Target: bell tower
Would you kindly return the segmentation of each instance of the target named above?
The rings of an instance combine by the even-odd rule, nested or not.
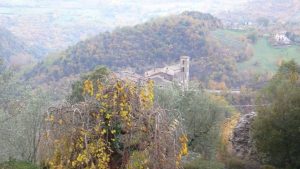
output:
[[[189,77],[189,71],[190,57],[188,56],[181,56],[180,59],[181,76],[180,80],[182,84],[183,90],[187,90],[188,89]]]

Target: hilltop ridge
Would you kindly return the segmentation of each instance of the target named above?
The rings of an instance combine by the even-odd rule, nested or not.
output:
[[[130,27],[125,27],[116,29],[110,33],[110,32],[101,33],[93,38],[80,42],[61,53],[54,60],[41,62],[25,75],[26,78],[33,78],[37,82],[42,82],[56,81],[62,78],[90,71],[99,65],[104,65],[115,71],[127,68],[132,68],[138,73],[142,73],[147,70],[153,68],[176,62],[180,56],[185,55],[190,56],[192,61],[191,66],[192,76],[201,79],[207,78],[207,73],[211,74],[216,71],[224,71],[224,73],[232,73],[235,69],[231,59],[226,59],[225,52],[214,43],[209,37],[209,32],[222,27],[221,21],[211,15],[198,12],[183,12],[182,14],[154,19],[145,23]],[[216,65],[226,63],[225,66],[216,66]]]

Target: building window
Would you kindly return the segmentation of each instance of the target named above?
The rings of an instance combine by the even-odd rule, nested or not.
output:
[[[183,66],[182,68],[182,72],[185,72],[185,70]]]

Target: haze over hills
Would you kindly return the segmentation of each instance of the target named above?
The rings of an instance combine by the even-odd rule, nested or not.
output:
[[[60,65],[62,61],[53,61],[60,57],[55,54],[50,55],[43,62],[39,63],[40,67],[33,70],[28,74],[35,74],[48,67],[46,73],[57,78],[77,72],[92,70],[83,65],[93,64],[89,67],[94,67],[94,64],[103,64],[115,68],[135,67],[132,62],[132,54],[141,55],[141,60],[137,62],[149,65],[153,63],[157,64],[152,66],[159,66],[159,64],[174,62],[176,57],[184,53],[192,47],[188,44],[179,50],[171,52],[174,56],[169,56],[170,49],[161,49],[160,54],[155,50],[150,48],[148,52],[152,53],[152,55],[167,55],[167,58],[152,57],[150,54],[141,53],[138,45],[133,48],[128,48],[120,41],[114,48],[106,46],[104,51],[100,44],[107,38],[110,40],[115,39],[124,40],[131,44],[142,41],[137,37],[140,32],[146,36],[150,36],[158,30],[151,30],[155,27],[148,28],[147,24],[143,26],[137,26],[133,28],[124,28],[113,31],[116,27],[132,26],[138,23],[150,23],[149,20],[162,16],[167,16],[173,13],[176,14],[186,9],[192,9],[210,12],[216,16],[224,20],[228,19],[232,22],[240,22],[242,25],[244,21],[252,20],[254,21],[259,18],[264,17],[278,21],[284,20],[288,23],[288,18],[297,17],[297,13],[299,6],[299,2],[294,0],[289,0],[287,4],[280,0],[272,0],[265,2],[260,0],[220,1],[219,0],[195,2],[196,1],[177,2],[170,0],[161,2],[159,1],[145,1],[141,2],[137,1],[105,1],[89,0],[84,3],[80,0],[74,1],[43,1],[31,0],[25,2],[21,0],[12,0],[14,1],[0,3],[0,23],[13,33],[18,38],[22,45],[26,45],[25,49],[36,54],[14,55],[15,61],[22,62],[23,58],[30,60],[46,57],[48,53],[63,51],[69,46],[71,46],[68,50],[61,55],[65,56],[63,65],[72,65],[73,68],[66,66],[64,72],[54,76],[48,69],[49,63],[56,65]],[[223,43],[210,42],[212,38],[206,33],[201,40],[205,41],[207,46],[201,50],[198,55],[203,56],[208,49],[208,45],[218,49],[219,55],[227,55],[234,60],[228,65],[235,65],[237,57],[245,58],[245,49],[250,50],[250,44],[238,45],[229,50],[224,51],[225,47]],[[204,73],[207,68],[202,68],[192,67],[194,73],[199,71]],[[160,37],[155,40],[163,44],[170,45],[165,40]],[[141,74],[147,67],[151,69],[151,66],[145,66],[137,70]],[[211,52],[205,54],[206,56],[210,55],[210,59],[214,58],[215,53]],[[177,32],[170,31],[170,36],[175,38]],[[111,60],[123,56],[131,56],[129,57],[122,57],[122,60],[118,61]],[[185,37],[190,41],[197,43],[192,37]],[[247,38],[247,30],[242,37]],[[134,36],[133,40],[128,38],[129,35]],[[173,29],[177,25],[168,25]],[[193,32],[202,31],[203,27]],[[229,37],[229,41],[234,40],[234,37]],[[98,35],[101,32],[109,31],[109,32]],[[74,65],[75,60],[81,61]],[[156,27],[162,27],[165,25],[161,24]],[[148,58],[148,61],[143,60],[142,58]],[[98,57],[97,62],[92,62]],[[117,46],[123,48],[117,50]],[[35,59],[29,57],[35,55]],[[183,42],[176,42],[177,45]],[[151,34],[147,34],[150,29]],[[82,41],[76,45],[75,45],[78,41]],[[159,61],[164,59],[164,63]],[[83,63],[83,57],[86,58]],[[194,53],[191,57],[195,57]],[[4,56],[8,58],[12,56]],[[21,53],[17,51],[14,53]]]
[[[299,49],[298,45],[293,45],[279,49],[272,45],[262,34],[258,35],[254,30],[227,30],[223,28],[220,20],[209,14],[205,14],[198,12],[185,12],[179,15],[172,15],[165,17],[153,19],[147,22],[133,26],[118,28],[111,32],[101,33],[94,37],[80,42],[55,56],[51,55],[45,60],[39,63],[31,70],[26,75],[26,79],[34,79],[35,82],[41,83],[55,81],[68,77],[91,71],[98,65],[104,65],[115,71],[131,68],[136,72],[142,74],[147,70],[156,67],[161,67],[176,62],[181,55],[187,55],[191,57],[191,78],[201,80],[204,84],[208,84],[210,80],[221,82],[225,82],[229,86],[240,86],[257,74],[271,74],[266,76],[268,77],[277,70],[278,64],[287,59],[295,59],[298,63],[297,53]]]
[[[43,55],[44,55],[43,51],[35,47],[29,46],[24,42],[18,38],[9,31],[3,28],[0,28],[0,59],[2,59],[6,64],[11,65],[20,65],[33,63],[34,60],[37,59]]]
[[[42,0],[44,1],[32,0],[25,1],[19,0],[14,0],[7,2],[0,2],[0,24],[21,39],[30,46],[37,46],[47,52],[51,52],[60,50],[74,44],[79,41],[86,39],[104,31],[110,31],[117,27],[128,26],[144,22],[152,18],[173,14],[177,14],[187,10],[192,10],[210,13],[224,20],[231,18],[236,21],[241,20],[253,20],[260,17],[268,17],[285,21],[300,18],[299,9],[299,1],[295,0],[281,1],[283,0],[272,0],[268,1],[256,0],[240,0],[236,1],[226,0],[211,0],[197,1],[191,0],[179,2],[174,0],[160,1],[126,1],[90,0],[87,1],[79,0],[70,1],[66,0]]]
[[[272,0],[268,1],[262,0],[253,0],[246,6],[246,10],[244,11],[248,11],[248,14],[250,14],[250,11],[254,11],[251,16],[254,17],[256,16],[261,17],[269,18],[275,20],[277,20],[283,22],[288,22],[293,21],[297,22],[296,18],[300,19],[299,18],[300,12],[300,1],[296,0]]]
[[[113,30],[115,27],[130,26],[147,21],[152,18],[173,14],[177,14],[186,10],[195,10],[212,13],[214,14],[224,10],[230,10],[239,5],[245,2],[245,0],[234,2],[228,0],[224,1],[216,0],[213,1],[207,0],[199,2],[192,0],[184,1],[180,2],[172,0],[164,1],[120,1],[116,0],[112,1],[104,0],[76,0],[72,1],[66,0],[42,0],[44,1],[32,0],[25,1],[19,0],[13,0],[8,2],[0,2],[0,24],[9,30],[29,45],[37,45],[47,52],[51,52],[60,50],[74,44],[79,41],[95,35],[101,32]]]
[[[292,22],[296,23],[300,21],[300,1],[296,0],[250,0],[246,3],[244,3],[244,5],[239,7],[239,9],[228,11],[221,12],[221,14],[217,15],[220,19],[226,20],[230,20],[232,22],[250,22],[248,21],[255,22],[257,19],[262,18],[266,18],[272,22],[277,22],[282,24],[290,22]]]
[[[191,57],[191,78],[200,80],[207,84],[209,80],[224,81],[229,85],[238,85],[239,79],[237,76],[237,62],[241,62],[250,57],[250,53],[246,53],[247,43],[239,42],[243,44],[240,48],[233,50],[228,50],[212,36],[211,31],[215,30],[222,27],[221,21],[209,14],[205,14],[197,12],[185,12],[179,15],[173,15],[166,17],[155,19],[145,23],[131,27],[126,27],[117,29],[111,32],[102,33],[90,39],[80,42],[54,57],[48,57],[47,60],[38,63],[33,69],[26,73],[26,79],[30,79],[40,83],[47,83],[71,76],[78,75],[92,70],[99,65],[104,65],[115,71],[120,71],[129,68],[141,74],[150,69],[157,67],[161,67],[169,64],[178,62],[179,56],[186,55]]]
[[[23,41],[29,46],[38,46],[38,48],[46,53],[61,51],[68,47],[77,43],[78,41],[87,39],[96,35],[100,32],[111,31],[117,27],[130,26],[145,22],[152,18],[174,14],[178,14],[184,11],[198,11],[210,13],[223,20],[231,18],[231,21],[248,20],[254,20],[260,17],[269,17],[286,21],[292,18],[300,18],[299,9],[299,2],[296,0],[290,0],[284,2],[279,0],[274,0],[266,2],[259,0],[240,0],[236,1],[226,0],[211,0],[197,1],[191,0],[179,2],[174,0],[160,1],[120,1],[116,0],[112,1],[104,0],[86,0],[88,1],[78,0],[71,1],[65,0],[42,0],[44,1],[32,0],[25,1],[19,0],[14,0],[7,2],[0,2],[0,24],[11,32]]]
[[[189,55],[193,60],[191,69],[194,76],[200,78],[208,78],[204,73],[211,73],[217,71],[232,74],[234,67],[232,61],[233,58],[227,58],[228,52],[222,52],[222,48],[218,48],[213,41],[209,39],[209,32],[222,27],[221,22],[217,19],[210,15],[196,12],[184,12],[184,13],[156,19],[133,27],[126,27],[114,30],[112,33],[102,33],[90,39],[83,41],[63,52],[51,61],[41,62],[30,71],[26,76],[30,78],[34,77],[35,81],[45,81],[58,80],[64,77],[81,73],[87,72],[94,69],[98,65],[104,65],[114,70],[121,70],[127,68],[134,68],[136,72],[141,73],[156,66],[163,66],[172,63],[177,62],[181,55]],[[218,64],[227,65],[218,67]],[[196,72],[202,72],[199,74]]]
[[[54,169],[58,168],[77,169],[133,169],[137,168],[158,169],[259,169],[300,169],[300,113],[300,0],[120,0],[0,0],[0,169]]]

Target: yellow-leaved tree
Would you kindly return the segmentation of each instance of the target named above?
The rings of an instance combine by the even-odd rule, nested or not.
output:
[[[135,83],[110,77],[104,84],[101,80],[87,79],[82,82],[85,101],[71,105],[72,104],[66,104],[58,108],[53,107],[49,109],[45,131],[44,148],[50,150],[45,157],[46,163],[49,168],[60,169],[60,168],[81,169],[117,169],[121,168],[136,169],[152,168],[155,169],[169,169],[180,168],[181,164],[181,156],[187,154],[187,139],[184,133],[179,119],[172,118],[162,109],[155,106],[154,100],[153,81],[148,81],[138,85]]]

